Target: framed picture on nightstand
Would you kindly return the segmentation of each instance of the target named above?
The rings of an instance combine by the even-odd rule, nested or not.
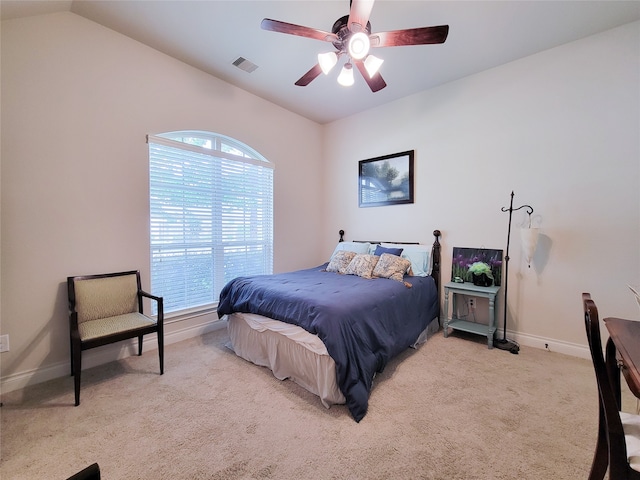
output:
[[[463,282],[471,282],[472,280],[469,269],[475,262],[484,262],[490,267],[493,278],[493,285],[497,286],[501,286],[501,279],[503,259],[503,250],[491,249],[454,247],[452,261],[452,275],[451,280],[454,281],[457,277],[465,281]]]

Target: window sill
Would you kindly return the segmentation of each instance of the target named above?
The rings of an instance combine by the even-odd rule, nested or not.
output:
[[[165,324],[175,323],[186,320],[208,315],[216,314],[217,310],[217,304],[209,305],[191,309],[176,311],[178,312],[172,312],[168,314],[165,314]]]

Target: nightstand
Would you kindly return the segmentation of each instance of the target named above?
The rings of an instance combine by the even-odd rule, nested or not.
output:
[[[486,336],[488,344],[488,348],[493,348],[493,341],[496,328],[495,300],[500,288],[499,286],[483,287],[474,285],[473,283],[462,283],[448,282],[444,287],[445,296],[444,313],[444,337],[447,337],[449,328]],[[456,313],[457,296],[462,295],[487,298],[489,302],[489,324],[487,325],[457,318]],[[449,320],[449,298],[450,292],[452,295],[452,318]]]

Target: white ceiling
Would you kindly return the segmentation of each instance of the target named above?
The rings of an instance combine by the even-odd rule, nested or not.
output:
[[[348,88],[342,87],[335,82],[340,68],[336,68],[327,76],[322,75],[304,88],[293,84],[317,62],[316,54],[334,50],[331,43],[261,30],[260,21],[266,17],[330,32],[335,20],[349,13],[349,0],[294,1],[248,0],[207,1],[169,0],[1,0],[0,11],[2,19],[60,11],[70,11],[117,31],[316,122],[325,123],[366,110],[405,96],[488,69],[611,28],[640,19],[640,1],[592,0],[551,1],[547,0],[458,1],[376,0],[370,19],[372,32],[448,24],[450,29],[447,41],[440,45],[407,46],[376,49],[375,54],[385,60],[380,72],[388,85],[382,90],[373,94],[356,71],[356,84]],[[252,74],[231,65],[240,55],[259,66]]]

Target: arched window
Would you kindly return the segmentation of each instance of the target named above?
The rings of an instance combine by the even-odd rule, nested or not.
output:
[[[197,131],[178,131],[149,136],[151,286],[154,294],[164,297],[165,312],[211,308],[217,303],[220,291],[229,280],[239,276],[273,273],[273,166],[257,152],[241,142],[219,134]]]

